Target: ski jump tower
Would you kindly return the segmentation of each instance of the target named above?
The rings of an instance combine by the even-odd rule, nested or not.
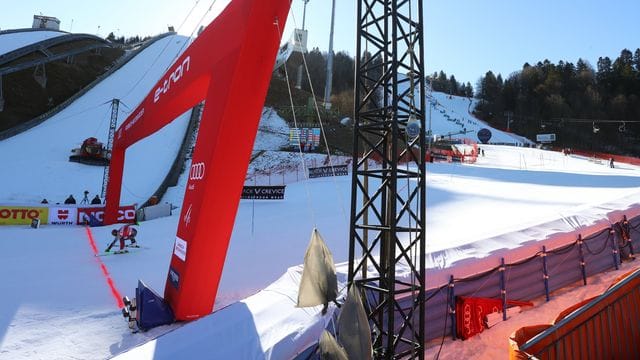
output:
[[[425,114],[424,101],[425,91],[424,68],[423,13],[422,0],[359,0],[358,9],[354,142],[351,200],[351,215],[349,249],[349,284],[358,286],[366,303],[366,307],[372,330],[372,341],[375,358],[394,359],[405,357],[424,359],[425,291],[425,208],[426,194],[425,171]],[[396,278],[399,263],[411,273],[406,279]],[[368,167],[371,160],[378,162],[380,166]]]

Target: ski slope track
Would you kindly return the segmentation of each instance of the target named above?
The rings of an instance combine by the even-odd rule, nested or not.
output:
[[[112,98],[120,98],[121,104],[118,119],[122,122],[133,105],[139,103],[182,49],[187,39],[181,36],[173,35],[161,39],[140,53],[113,74],[99,83],[63,110],[36,127],[0,142],[0,153],[11,154],[4,165],[14,179],[4,178],[0,181],[0,188],[9,189],[3,196],[2,203],[34,203],[46,198],[52,202],[61,202],[71,193],[77,198],[85,189],[93,195],[101,192],[103,171],[102,167],[92,167],[67,161],[72,148],[77,147],[85,139],[93,136],[106,143],[111,112],[110,106]],[[188,123],[189,111],[144,143],[131,148],[125,171],[129,178],[143,177],[146,181],[130,183],[125,180],[123,187],[123,203],[141,203],[147,200],[160,185],[177,154]],[[58,185],[51,187],[42,187],[42,178]],[[5,182],[19,179],[19,186],[7,186]],[[34,166],[37,162],[42,166]]]
[[[298,154],[280,150],[288,143],[288,125],[271,109],[264,109],[254,149],[257,156],[248,169],[247,184],[286,184],[285,200],[241,200],[213,314],[193,322],[168,325],[132,335],[126,326],[112,292],[132,296],[139,278],[158,292],[164,288],[179,216],[175,215],[140,223],[137,241],[147,248],[141,252],[96,258],[84,228],[71,226],[43,226],[36,230],[25,226],[0,226],[0,271],[3,275],[0,303],[0,359],[200,359],[292,359],[317,341],[323,328],[330,325],[335,308],[330,306],[329,315],[321,316],[321,308],[295,308],[303,258],[313,227],[317,226],[336,259],[340,290],[344,290],[348,253],[350,177],[304,179],[304,172],[295,169],[302,162],[323,165],[325,154]],[[496,252],[525,249],[558,229],[578,229],[598,224],[613,210],[627,210],[639,204],[640,168],[620,163],[613,169],[585,158],[518,146],[481,145],[486,154],[474,164],[435,163],[427,165],[427,197],[428,281],[436,285],[448,273],[493,263]],[[0,142],[0,206],[14,204],[36,204],[46,197],[51,202],[61,202],[71,193],[79,200],[83,190],[99,194],[103,168],[68,162],[69,150],[91,135],[106,141],[112,97],[122,99],[120,120],[144,98],[188,40],[179,36],[170,36],[156,42],[51,119],[23,133]],[[131,148],[127,155],[122,203],[142,203],[156,190],[174,160],[184,136],[189,113]],[[596,277],[588,286],[566,291],[548,303],[537,300],[535,310],[517,315],[468,342],[445,342],[441,359],[474,358],[483,359],[506,358],[506,334],[538,318],[550,319],[575,300],[595,294],[608,286],[609,280],[629,268]],[[466,128],[472,138],[485,124],[468,113],[474,104],[468,99],[433,92],[432,130],[443,135]],[[180,207],[188,171],[162,200]],[[111,241],[111,227],[91,228],[97,250],[103,250]],[[493,129],[491,141],[521,145],[527,140]],[[536,229],[538,238],[520,236],[529,229]],[[101,262],[113,283],[113,289],[107,285]],[[252,176],[263,170],[272,170],[272,175]],[[332,162],[340,164],[346,159],[334,158]],[[438,349],[428,346],[431,357]]]

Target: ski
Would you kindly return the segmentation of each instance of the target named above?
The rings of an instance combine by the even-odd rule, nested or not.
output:
[[[100,256],[119,255],[123,255],[131,253],[137,252],[143,249],[147,249],[146,247],[142,247],[138,246],[136,247],[127,247],[122,251],[118,250],[114,250],[102,252],[94,255],[96,256]]]

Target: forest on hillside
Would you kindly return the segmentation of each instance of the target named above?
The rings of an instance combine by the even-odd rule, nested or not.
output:
[[[326,82],[327,53],[315,48],[311,51],[306,53],[304,59],[298,53],[294,53],[287,62],[287,75],[292,86],[300,85],[301,90],[311,94],[311,85],[313,85],[313,91],[319,100],[323,100]],[[334,54],[333,61],[332,90],[331,102],[336,111],[345,116],[352,116],[353,110],[353,98],[355,74],[355,59],[345,52],[341,51]],[[432,90],[460,96],[473,97],[474,92],[470,83],[463,84],[457,81],[454,75],[448,77],[444,70],[425,77]],[[304,68],[305,63],[308,70],[308,77],[306,71],[299,72],[300,67]],[[376,58],[371,61],[376,62]],[[311,79],[311,84],[308,79]]]
[[[640,155],[640,105],[640,48],[632,52],[625,48],[614,61],[608,57],[599,57],[595,68],[585,60],[579,59],[576,64],[560,61],[556,64],[546,60],[533,65],[526,63],[522,69],[511,74],[506,79],[489,71],[480,79],[476,87],[476,97],[479,101],[475,115],[489,122],[492,126],[514,132],[535,140],[537,133],[556,133],[556,146],[579,148],[583,150],[603,151],[620,154]]]
[[[555,64],[546,59],[534,65],[526,63],[521,69],[510,74],[506,79],[489,71],[481,77],[474,89],[470,83],[459,83],[454,76],[441,71],[426,76],[427,82],[433,91],[479,99],[475,115],[495,127],[513,132],[534,140],[537,134],[556,134],[556,141],[553,145],[559,147],[569,147],[589,151],[603,151],[619,154],[640,155],[640,79],[640,48],[633,52],[624,48],[616,59],[600,56],[595,68],[587,61],[580,59],[575,63],[560,61]],[[315,48],[303,57],[295,53],[287,64],[287,71],[291,85],[298,83],[301,91],[311,94],[310,77],[317,100],[323,99],[326,76],[327,54]],[[355,59],[345,52],[339,52],[334,55],[331,103],[334,109],[342,116],[352,116]],[[299,69],[305,61],[309,77],[305,70],[298,79]]]

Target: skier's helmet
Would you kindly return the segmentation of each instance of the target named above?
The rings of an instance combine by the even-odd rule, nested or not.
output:
[[[118,234],[118,230],[117,229],[113,229],[111,232],[112,235],[115,236]]]

